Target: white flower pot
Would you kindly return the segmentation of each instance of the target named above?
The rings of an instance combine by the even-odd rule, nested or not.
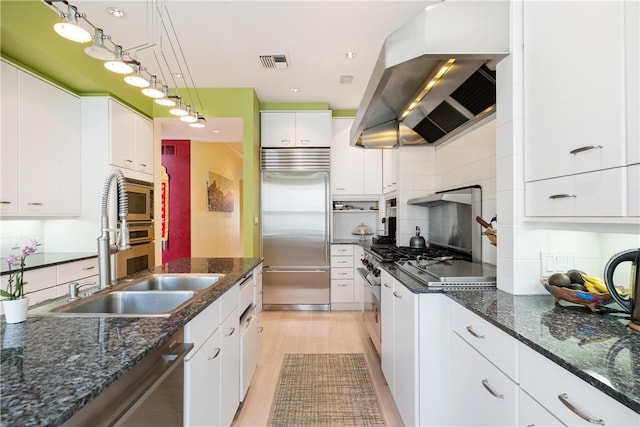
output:
[[[27,297],[15,300],[3,300],[2,302],[5,315],[5,319],[8,324],[24,322],[27,317],[28,303],[28,299]]]

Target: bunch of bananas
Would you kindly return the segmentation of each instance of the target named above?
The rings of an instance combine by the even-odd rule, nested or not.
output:
[[[602,279],[582,273],[581,272],[581,276],[584,282],[584,285],[588,292],[595,293],[609,293],[608,289]]]

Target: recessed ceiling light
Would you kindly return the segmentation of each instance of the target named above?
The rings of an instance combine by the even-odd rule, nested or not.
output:
[[[125,12],[121,10],[114,7],[109,7],[108,9],[107,7],[107,12],[111,15],[116,18],[121,18],[125,16]]]
[[[211,131],[213,132],[211,133],[220,133],[220,130],[215,129]]]
[[[357,55],[357,53],[355,52],[347,52],[345,55],[346,58],[349,59],[354,59]]]
[[[293,93],[297,93],[301,90],[300,89],[296,87],[292,87],[291,89],[290,87],[290,91]]]
[[[173,73],[173,76],[176,78],[181,79],[183,78],[183,74],[179,72],[175,72],[177,73]]]

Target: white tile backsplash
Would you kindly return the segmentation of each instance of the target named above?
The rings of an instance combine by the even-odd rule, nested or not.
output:
[[[35,220],[6,220],[4,219],[0,221],[0,257],[3,258],[10,254],[18,255],[24,247],[31,244],[34,239],[41,243],[37,250],[40,254],[45,249],[44,242],[44,230],[43,221]]]

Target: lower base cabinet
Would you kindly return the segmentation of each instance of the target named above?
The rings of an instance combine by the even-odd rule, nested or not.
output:
[[[220,426],[230,426],[232,422],[239,405],[240,383],[240,344],[239,315],[237,306],[226,319],[221,326],[221,365],[222,369],[220,381],[221,393]]]
[[[192,358],[185,362],[184,367],[185,382],[184,403],[184,426],[220,425],[221,389],[219,385],[221,381],[221,359],[220,354],[221,350],[220,333],[221,328],[217,328],[215,332],[210,336]]]
[[[564,425],[547,410],[524,391],[520,389],[519,393],[518,426],[559,426]]]

